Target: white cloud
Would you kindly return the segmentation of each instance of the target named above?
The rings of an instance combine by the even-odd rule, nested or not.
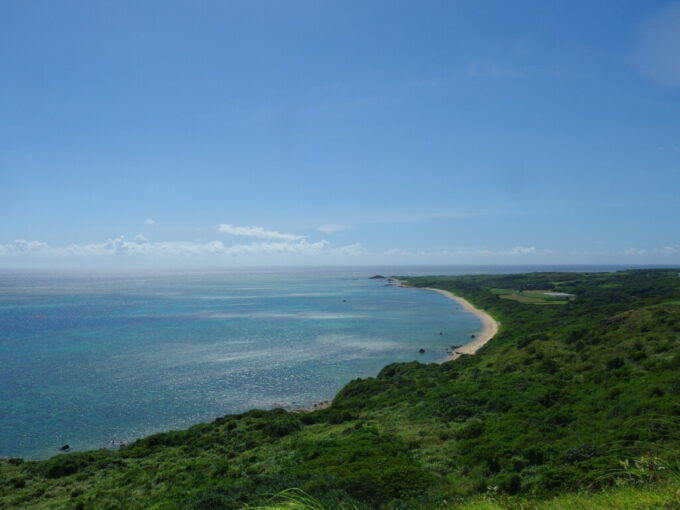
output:
[[[675,245],[673,246],[667,246],[654,250],[657,252],[664,255],[680,255],[680,245]]]
[[[489,249],[473,246],[464,246],[462,247],[457,247],[452,249],[444,250],[443,249],[443,253],[449,256],[466,257],[486,257],[494,255],[493,251]]]
[[[266,230],[261,227],[238,227],[227,224],[221,224],[216,228],[221,232],[231,235],[253,237],[263,239],[274,239],[288,241],[302,240],[306,237],[292,234],[280,233],[279,232]]]
[[[409,257],[424,257],[428,258],[439,257],[474,258],[485,258],[497,256],[504,256],[527,255],[541,253],[551,255],[554,251],[546,249],[540,251],[534,246],[529,247],[517,246],[509,250],[504,250],[496,251],[480,247],[472,246],[464,246],[446,249],[427,251],[411,251],[395,248],[385,251],[384,255],[390,256]]]
[[[534,246],[527,247],[521,246],[514,246],[511,250],[503,252],[499,252],[500,254],[509,255],[523,255],[532,254],[536,253],[536,247]]]
[[[646,255],[659,255],[663,256],[674,255],[680,255],[680,244],[676,245],[669,245],[661,247],[649,249],[645,249],[631,248],[625,250],[624,254],[629,256]]]
[[[413,253],[399,248],[393,248],[386,251],[384,255],[393,256],[410,256],[414,255]]]
[[[607,255],[604,251],[594,250],[573,250],[567,253],[571,257],[599,257]]]
[[[680,47],[680,1],[675,1],[653,15],[645,21],[641,28],[638,43],[633,55],[633,61],[638,69],[660,84],[666,86],[680,86]]]
[[[9,255],[7,256],[37,253],[44,253],[49,250],[49,246],[45,243],[37,241],[29,241],[22,239],[5,244],[0,244],[0,255]]]
[[[145,220],[145,224],[150,226],[154,226],[158,223],[156,221],[150,218],[148,218]]]
[[[0,256],[27,255],[50,256],[123,256],[135,255],[156,256],[212,256],[216,255],[231,256],[254,255],[318,255],[329,252],[345,255],[360,253],[360,245],[351,245],[332,250],[328,241],[309,242],[303,239],[298,241],[265,241],[246,244],[227,245],[220,241],[196,242],[184,241],[152,242],[140,234],[132,240],[128,240],[123,235],[100,243],[79,244],[73,243],[63,247],[53,247],[38,241],[19,240],[6,244],[0,244]]]
[[[490,250],[476,247],[457,247],[452,249],[430,250],[423,250],[411,251],[398,248],[393,248],[386,251],[383,255],[401,257],[434,258],[449,257],[480,257],[494,255],[494,252]]]
[[[367,250],[359,243],[355,243],[353,244],[344,246],[337,248],[337,252],[345,256],[352,256],[366,254]]]
[[[345,225],[331,224],[326,224],[318,227],[317,230],[324,233],[329,234],[345,230],[347,230],[349,227]]]

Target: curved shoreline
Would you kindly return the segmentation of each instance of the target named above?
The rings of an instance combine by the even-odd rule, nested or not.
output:
[[[482,330],[476,335],[474,340],[460,347],[448,358],[443,362],[457,359],[464,354],[474,354],[498,333],[499,323],[489,314],[483,310],[476,308],[467,300],[448,291],[440,289],[425,287],[420,287],[426,290],[437,292],[459,303],[465,310],[478,316],[482,323]]]
[[[409,288],[422,289],[437,292],[455,301],[461,305],[463,309],[478,316],[482,323],[482,330],[475,335],[475,339],[468,343],[456,349],[454,353],[438,363],[443,363],[454,360],[465,354],[472,355],[496,335],[499,329],[500,323],[495,320],[492,316],[485,311],[475,307],[467,300],[448,291],[440,289],[425,287],[411,287],[400,282],[395,286]],[[312,406],[302,407],[293,411],[305,413],[327,408],[332,406],[332,399],[314,403]]]

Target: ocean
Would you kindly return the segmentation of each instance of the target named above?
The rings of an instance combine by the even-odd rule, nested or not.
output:
[[[55,454],[64,443],[76,450],[103,448],[161,431],[184,428],[196,423],[255,408],[299,409],[330,398],[353,378],[375,376],[387,363],[417,361],[428,363],[443,360],[449,347],[466,343],[480,327],[480,320],[443,295],[430,291],[386,286],[386,281],[368,278],[375,274],[445,274],[526,272],[530,267],[409,267],[397,268],[310,268],[179,271],[140,271],[124,273],[0,271],[0,455],[38,460]],[[618,268],[542,267],[534,270],[613,270]]]

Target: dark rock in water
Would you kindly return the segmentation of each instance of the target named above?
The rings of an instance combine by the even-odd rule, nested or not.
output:
[[[343,298],[343,302],[346,302],[348,300],[344,299]]]
[[[387,278],[381,275],[375,275],[369,278],[370,279],[384,279]]]
[[[58,450],[63,451],[67,451],[71,449],[71,447],[67,444],[65,445],[64,445]]]
[[[421,348],[420,350],[419,348],[419,353],[421,353],[421,354],[426,352],[425,349]]]
[[[439,334],[440,336],[443,335],[443,332],[440,332]]]
[[[476,335],[472,334],[471,337],[472,339],[476,338]]]

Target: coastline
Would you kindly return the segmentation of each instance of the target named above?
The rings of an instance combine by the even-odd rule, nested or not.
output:
[[[478,316],[482,323],[482,330],[476,334],[474,339],[470,342],[456,349],[454,353],[443,362],[454,360],[465,354],[471,355],[474,354],[498,333],[499,327],[499,323],[489,314],[483,310],[476,308],[467,300],[448,291],[434,288],[423,287],[423,289],[437,292],[459,303],[465,310]]]
[[[483,310],[477,308],[464,298],[456,295],[449,291],[427,287],[419,287],[422,289],[437,292],[458,303],[467,311],[476,315],[482,321],[482,327],[481,331],[475,334],[475,338],[470,342],[456,349],[453,353],[443,360],[437,363],[443,363],[454,360],[465,354],[470,355],[474,354],[497,334],[499,329],[500,323],[493,318],[490,314]],[[295,410],[294,412],[306,413],[328,408],[332,406],[332,400],[324,400],[326,401],[317,402],[310,406]],[[407,288],[419,288],[405,285],[397,280],[390,278],[389,280],[395,283],[395,286]]]
[[[433,290],[459,303],[465,310],[475,314],[480,318],[483,327],[479,333],[475,332],[475,338],[467,344],[455,349],[455,352],[438,352],[434,359],[429,363],[442,363],[456,359],[463,354],[473,354],[495,335],[498,330],[498,324],[489,314],[476,308],[466,300],[444,290],[431,288],[425,288],[425,290]],[[283,406],[286,410],[297,413],[306,413],[324,409],[331,407],[334,397],[328,397],[324,400],[314,401],[307,405]],[[62,452],[55,449],[44,449],[38,454],[23,454],[28,460],[45,460]],[[109,449],[110,440],[106,439],[100,443],[82,446],[78,446],[76,441],[75,451],[85,451],[99,449]],[[395,278],[386,278],[388,286],[414,288],[404,284]],[[206,419],[197,423],[210,422],[210,417]],[[134,436],[127,437],[131,443]],[[454,343],[462,343],[463,339],[459,341]],[[469,334],[466,339],[470,341]],[[161,429],[161,433],[167,430]],[[0,455],[6,453],[0,451]],[[69,444],[74,445],[70,440]]]
[[[482,321],[482,327],[481,331],[475,334],[475,338],[470,342],[456,349],[453,353],[443,360],[437,363],[443,363],[454,360],[465,354],[470,355],[474,354],[498,333],[500,323],[485,311],[474,307],[470,302],[463,298],[445,290],[427,287],[419,287],[422,289],[437,292],[458,303],[467,311],[476,315]],[[317,402],[310,406],[303,407],[293,410],[293,412],[306,413],[328,408],[332,406],[332,399]],[[387,279],[395,286],[407,288],[419,288],[408,286],[397,280],[391,278]]]

